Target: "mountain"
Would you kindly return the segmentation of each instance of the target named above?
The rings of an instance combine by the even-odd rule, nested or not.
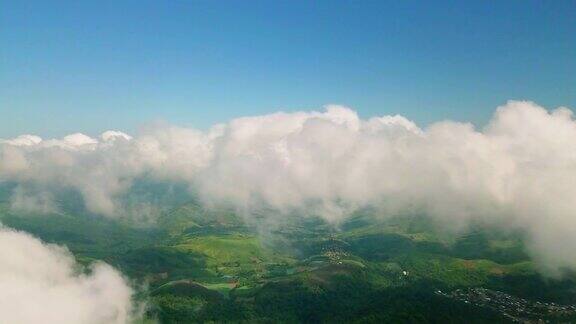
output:
[[[207,209],[194,202],[188,202],[166,209],[153,224],[139,225],[125,221],[94,216],[74,209],[49,215],[24,214],[12,211],[4,201],[0,206],[0,220],[5,225],[29,232],[45,241],[66,245],[80,263],[88,264],[101,259],[116,267],[138,285],[147,285],[136,297],[148,303],[146,318],[164,323],[221,322],[367,322],[525,322],[533,320],[576,321],[576,311],[568,305],[576,304],[576,277],[570,275],[560,280],[552,280],[541,276],[526,253],[522,234],[503,232],[479,225],[463,234],[446,233],[439,230],[423,215],[409,215],[386,218],[372,211],[360,212],[336,227],[314,216],[290,218],[263,231],[257,222],[246,222],[244,218],[228,209]],[[527,310],[518,311],[520,304]]]

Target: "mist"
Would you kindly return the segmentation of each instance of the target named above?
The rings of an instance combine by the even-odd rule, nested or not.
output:
[[[77,263],[72,255],[66,248],[52,244],[46,244],[26,233],[1,226],[0,231],[0,294],[0,323],[57,323],[118,324],[130,322],[136,314],[137,308],[132,301],[133,290],[117,270],[104,263],[97,263],[91,266],[89,272]]]
[[[152,127],[134,135],[110,130],[94,138],[78,133],[59,139],[45,139],[32,135],[24,135],[11,139],[0,140],[0,182],[15,184],[10,202],[12,209],[43,213],[58,211],[58,205],[53,196],[61,190],[73,190],[81,196],[85,207],[89,212],[109,217],[126,217],[144,212],[153,217],[155,208],[143,200],[126,199],[134,194],[134,183],[141,180],[183,186],[207,206],[231,206],[250,218],[251,211],[265,208],[278,211],[267,216],[273,218],[288,214],[319,215],[336,227],[355,211],[367,207],[376,208],[383,217],[413,213],[424,213],[446,228],[454,231],[465,230],[472,222],[525,232],[529,251],[543,272],[557,276],[567,269],[576,269],[576,250],[562,247],[576,245],[576,185],[576,122],[570,109],[561,107],[550,111],[531,102],[511,101],[497,109],[486,126],[478,130],[470,123],[440,121],[423,128],[399,115],[362,119],[350,108],[334,105],[326,106],[323,111],[285,113],[239,118],[204,131],[173,126]]]

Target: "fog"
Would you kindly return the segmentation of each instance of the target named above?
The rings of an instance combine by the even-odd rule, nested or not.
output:
[[[85,273],[66,248],[51,244],[46,244],[26,233],[13,230],[2,226],[0,230],[0,291],[0,323],[51,323],[74,324],[79,323],[94,324],[129,323],[136,311],[132,301],[132,289],[115,269],[105,263],[97,263],[92,266],[89,273]]]
[[[487,126],[477,129],[470,123],[440,121],[423,128],[399,115],[361,119],[354,110],[340,106],[328,106],[322,111],[282,113],[240,118],[214,126],[207,131],[170,126],[153,127],[133,136],[110,130],[95,138],[78,133],[59,139],[42,139],[38,136],[26,135],[0,141],[0,181],[15,184],[11,200],[12,208],[37,212],[49,212],[59,209],[52,195],[59,190],[74,190],[80,194],[88,211],[110,217],[122,217],[136,213],[141,202],[126,204],[137,179],[184,185],[207,205],[230,205],[249,216],[251,211],[263,208],[277,210],[268,217],[281,217],[285,214],[319,215],[336,226],[357,209],[367,207],[376,208],[383,217],[417,212],[426,214],[448,229],[463,230],[473,221],[525,232],[529,251],[544,272],[554,275],[576,267],[576,250],[563,247],[576,245],[576,123],[569,108],[558,108],[550,111],[531,102],[511,101],[497,109]]]

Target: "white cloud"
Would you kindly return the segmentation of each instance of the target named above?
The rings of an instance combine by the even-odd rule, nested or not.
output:
[[[15,146],[29,146],[39,144],[42,140],[42,138],[34,135],[21,135],[13,139],[7,140],[0,140],[0,144],[3,143],[9,144]]]
[[[131,140],[132,138],[131,136],[122,132],[116,131],[107,131],[103,133],[102,133],[100,137],[103,141],[113,141],[119,139],[127,140]]]
[[[28,213],[49,214],[57,211],[57,207],[55,205],[53,197],[49,191],[43,190],[39,192],[29,192],[26,187],[20,186],[15,188],[12,196],[10,200],[10,205],[13,210],[22,211]]]
[[[80,268],[66,248],[50,244],[45,244],[28,234],[0,226],[0,299],[0,322],[16,324],[54,323],[69,324],[98,324],[129,323],[134,309],[131,301],[132,291],[120,274],[113,268],[103,263],[95,264],[89,274],[79,272]]]
[[[29,145],[21,145],[17,139],[4,141],[0,146],[0,179],[52,190],[56,187],[75,189],[81,194],[89,211],[111,216],[123,214],[122,198],[129,192],[135,179],[145,177],[161,181],[185,183],[208,203],[227,203],[245,210],[266,206],[281,211],[316,212],[336,224],[357,208],[368,206],[380,208],[384,216],[409,211],[422,211],[450,227],[465,227],[471,220],[501,225],[524,230],[528,236],[531,251],[543,266],[555,271],[563,267],[576,268],[576,250],[562,249],[567,245],[576,245],[576,198],[576,124],[570,110],[562,107],[551,112],[533,103],[515,101],[498,108],[489,124],[482,130],[475,129],[471,124],[446,121],[435,123],[424,129],[400,115],[377,117],[362,121],[352,109],[331,105],[323,112],[278,113],[236,119],[205,132],[177,127],[156,128],[134,137],[114,132],[105,132],[99,140],[77,135],[60,140],[28,141]]]

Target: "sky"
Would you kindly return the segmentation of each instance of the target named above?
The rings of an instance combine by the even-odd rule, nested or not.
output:
[[[54,1],[0,0],[0,138],[10,138],[24,133],[56,138],[78,131],[92,135],[111,129],[134,133],[143,125],[160,121],[176,125],[205,129],[214,124],[242,116],[268,114],[276,111],[319,110],[326,104],[339,104],[353,107],[362,118],[399,113],[421,125],[444,119],[468,121],[481,126],[489,120],[495,108],[509,100],[530,100],[550,109],[560,106],[576,107],[576,1],[164,1]]]

